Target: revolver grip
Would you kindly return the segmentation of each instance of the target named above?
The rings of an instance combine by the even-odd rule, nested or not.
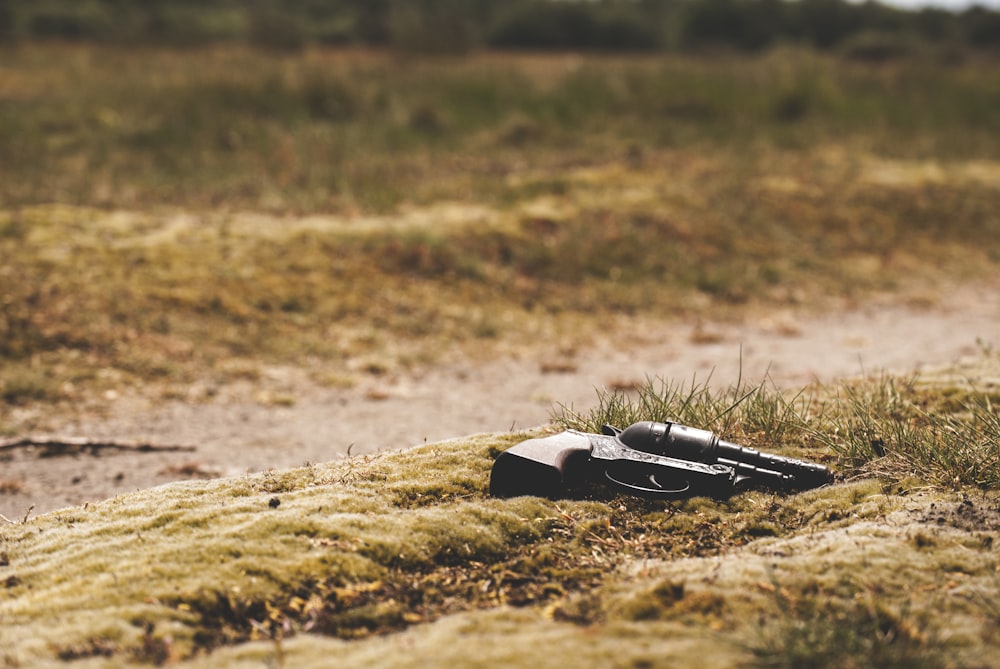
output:
[[[490,495],[501,498],[527,495],[554,498],[561,495],[568,488],[580,483],[586,476],[591,448],[590,440],[582,434],[568,431],[550,436],[526,440],[501,453],[494,462],[490,480]]]

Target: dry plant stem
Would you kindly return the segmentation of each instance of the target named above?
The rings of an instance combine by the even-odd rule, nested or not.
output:
[[[34,505],[29,506],[29,507],[20,521],[13,521],[8,518],[2,514],[0,514],[0,519],[10,524],[25,524],[34,508]]]

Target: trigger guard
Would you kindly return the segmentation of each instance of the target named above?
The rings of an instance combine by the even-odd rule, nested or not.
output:
[[[636,494],[649,498],[679,498],[687,496],[692,489],[690,481],[684,480],[684,487],[675,489],[653,488],[649,488],[624,482],[614,477],[611,472],[606,470],[605,477],[616,487],[629,493]],[[650,475],[650,479],[655,483],[654,475]]]

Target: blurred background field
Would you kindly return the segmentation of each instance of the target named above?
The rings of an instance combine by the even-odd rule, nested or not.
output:
[[[0,396],[6,406],[70,398],[115,384],[184,384],[201,377],[254,379],[262,362],[309,367],[320,382],[350,385],[357,376],[426,364],[450,355],[580,338],[613,315],[645,312],[697,318],[757,306],[831,306],[886,290],[935,301],[941,281],[991,277],[1000,258],[1000,98],[998,13],[981,7],[956,13],[816,0],[801,2],[317,2],[116,3],[0,2],[0,286]]]

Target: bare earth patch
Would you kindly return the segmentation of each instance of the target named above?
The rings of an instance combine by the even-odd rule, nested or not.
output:
[[[820,316],[790,311],[745,315],[737,322],[687,322],[652,318],[615,321],[586,346],[572,345],[508,353],[488,361],[458,361],[412,373],[374,373],[352,388],[319,387],[301,369],[266,368],[259,378],[212,389],[193,384],[188,398],[168,400],[115,392],[83,405],[15,410],[14,425],[21,426],[19,433],[186,447],[181,451],[162,450],[95,449],[47,455],[41,447],[15,448],[0,453],[4,471],[0,485],[0,513],[11,519],[93,501],[171,481],[235,475],[329,461],[351,454],[397,449],[462,435],[528,428],[547,422],[557,403],[582,409],[594,403],[596,388],[626,389],[652,376],[727,385],[740,379],[755,381],[767,377],[780,388],[795,391],[809,384],[887,371],[894,373],[926,372],[981,355],[982,351],[1000,344],[1000,284],[942,286],[936,294],[904,303],[896,296]]]

